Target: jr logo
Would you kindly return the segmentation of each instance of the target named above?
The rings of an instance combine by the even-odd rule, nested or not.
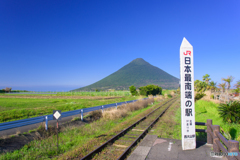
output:
[[[183,52],[184,55],[188,55],[188,53],[191,57],[191,51],[187,51],[185,52],[187,53]]]

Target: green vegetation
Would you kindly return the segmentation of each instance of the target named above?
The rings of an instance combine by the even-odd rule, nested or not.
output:
[[[90,97],[91,98],[85,99],[60,99],[54,98],[53,99],[49,94],[47,98],[51,98],[52,99],[41,99],[41,97],[31,98],[10,98],[13,97],[14,96],[10,95],[8,97],[11,97],[9,98],[0,98],[0,107],[1,105],[0,111],[1,115],[0,118],[0,122],[4,122],[9,121],[21,119],[33,117],[42,115],[51,114],[53,110],[58,110],[67,111],[85,108],[91,107],[99,105],[103,105],[113,103],[131,100],[137,99],[140,97],[129,97],[131,96],[115,98],[99,99],[100,98],[95,99]],[[77,97],[80,98],[82,97]]]
[[[236,93],[240,93],[240,81],[239,79],[235,85],[233,85],[237,88],[233,91]]]
[[[132,96],[134,96],[138,95],[138,93],[136,89],[136,87],[134,87],[133,85],[129,87],[130,92]]]
[[[147,112],[148,113],[153,110],[152,104],[147,107],[133,112],[129,112],[127,117],[122,118],[118,119],[110,120],[101,119],[89,124],[79,127],[66,127],[63,131],[59,133],[59,150],[57,153],[56,140],[56,135],[50,136],[49,138],[41,140],[35,140],[26,145],[21,149],[10,152],[4,154],[0,154],[0,159],[9,159],[13,160],[24,159],[51,159],[49,158],[56,159],[65,159],[69,158],[72,159],[77,157],[75,156],[84,156],[90,151],[94,149],[94,147],[99,146],[103,142],[115,135],[120,131],[130,124],[131,124],[140,118],[144,112],[144,116]]]
[[[197,80],[194,81],[195,92],[196,91],[200,93],[204,93],[207,90],[216,91],[220,91],[220,90],[225,93],[226,87],[229,92],[231,86],[231,82],[232,82],[234,78],[233,76],[229,76],[226,78],[222,78],[222,80],[223,82],[218,84],[218,86],[216,82],[212,81],[209,80],[211,80],[210,75],[206,74],[203,77],[203,81]],[[240,81],[239,79],[235,85],[234,84],[235,90],[234,88],[233,92],[238,93],[240,92]],[[217,88],[218,87],[220,88]]]
[[[226,77],[228,78],[222,78],[222,80],[226,82],[228,85],[227,86],[228,91],[229,90],[231,86],[231,82],[233,81],[234,77],[230,76]]]
[[[229,140],[235,140],[240,141],[240,124],[234,123],[224,122],[220,114],[218,114],[218,108],[219,104],[212,102],[202,100],[198,100],[195,104],[195,121],[198,122],[205,122],[206,124],[207,119],[212,119],[213,125],[220,125],[223,135]],[[169,109],[166,113],[161,119],[162,120],[158,122],[158,125],[152,129],[152,134],[158,135],[159,137],[166,138],[177,139],[181,139],[181,110],[179,101],[176,103],[171,107]],[[206,133],[196,132],[197,140],[198,141],[207,141],[207,135]],[[206,129],[206,126],[196,126],[196,128],[201,129]]]
[[[194,81],[195,92],[196,91],[200,93],[203,93],[207,90],[215,90],[217,89],[216,84],[217,83],[213,81],[209,81],[211,80],[210,75],[206,74],[203,76],[203,81],[197,80]]]
[[[220,104],[219,108],[218,106],[218,111],[221,118],[223,118],[224,123],[225,122],[234,123],[240,123],[240,102],[236,101],[231,101],[229,102]]]
[[[177,90],[169,90],[163,89],[162,91],[162,95],[169,94],[171,94],[171,92],[177,93]]]
[[[20,95],[37,96],[52,96],[50,97],[59,96],[129,96],[131,95],[129,91],[98,91],[97,92],[91,91],[80,91],[82,92],[77,91],[61,92],[54,92],[48,91],[42,92],[30,91],[27,92],[32,94],[26,94],[22,91],[16,94],[12,93],[13,94],[6,94],[4,95],[13,96]],[[52,94],[49,94],[50,93]]]
[[[126,90],[132,85],[136,86],[137,88],[141,86],[145,86],[149,84],[152,84],[160,86],[165,89],[177,89],[177,88],[179,84],[179,79],[174,77],[162,70],[154,66],[153,66],[141,58],[137,58],[117,71],[108,76],[101,80],[91,85],[74,90],[74,91],[87,90],[91,90],[95,91],[95,89],[108,90],[106,89]]]
[[[151,95],[155,95],[153,96],[157,95],[161,95],[162,93],[162,88],[158,86],[154,85],[148,85],[146,86],[140,87],[139,90],[139,94],[142,95],[146,96]]]
[[[76,91],[64,92],[57,92],[57,95],[72,96],[76,96],[74,95],[81,96],[130,96],[130,92],[128,91],[102,91],[100,92],[97,88],[95,92],[80,92]]]
[[[195,96],[195,101],[200,100],[203,96],[204,98],[205,94],[200,92],[201,93],[197,93]]]
[[[177,120],[179,119],[176,120],[176,116],[181,119],[181,112],[180,114],[180,118],[178,112],[176,113],[180,107],[180,102],[179,100],[175,102],[174,103],[165,113],[151,130],[149,133],[150,134],[154,135],[158,135],[159,138],[164,138],[177,139],[181,139],[181,121]],[[164,110],[165,108],[165,107],[161,109]]]
[[[225,122],[224,123],[223,119],[219,113],[218,115],[218,110],[219,104],[215,104],[217,103],[201,100],[200,100],[195,103],[195,113],[196,111],[195,117],[195,121],[198,122],[206,122],[207,119],[212,119],[213,123],[213,125],[218,125],[222,128],[224,132],[223,135],[227,138],[232,140],[236,140],[240,141],[240,124]],[[199,140],[203,140],[206,141],[206,134],[201,133],[197,133],[197,138],[198,136]],[[206,130],[206,127],[200,126],[195,127],[198,128],[205,128]],[[228,135],[229,133],[230,137],[226,135]]]
[[[172,98],[172,95],[171,94],[167,94],[168,99],[169,98]]]

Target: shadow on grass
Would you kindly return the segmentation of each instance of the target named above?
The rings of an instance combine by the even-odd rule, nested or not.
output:
[[[229,134],[231,135],[233,141],[237,136],[237,130],[235,128],[231,127],[229,130]]]

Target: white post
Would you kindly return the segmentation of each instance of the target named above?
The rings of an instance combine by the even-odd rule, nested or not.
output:
[[[48,116],[45,116],[45,130],[49,129],[48,128]]]
[[[104,106],[102,106],[102,114],[104,111]]]
[[[83,110],[81,108],[81,121],[83,121]]]
[[[193,55],[193,48],[191,44],[187,41],[185,37],[184,36],[180,49],[180,65],[181,93],[181,119],[182,139],[182,149],[185,150],[189,150],[194,149],[196,148],[196,144],[195,123],[195,113],[194,92],[194,76]]]

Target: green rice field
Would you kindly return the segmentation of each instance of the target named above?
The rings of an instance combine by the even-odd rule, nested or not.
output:
[[[43,115],[52,114],[52,111],[55,110],[69,111],[73,110],[80,109],[97,106],[100,105],[104,105],[119,102],[127,101],[137,99],[140,97],[125,96],[113,97],[97,97],[85,96],[83,97],[79,96],[75,96],[72,98],[69,96],[61,97],[63,96],[43,95],[17,95],[17,99],[15,95],[9,95],[5,96],[6,94],[3,96],[5,97],[0,97],[0,122],[5,122],[9,121],[22,119],[39,116]]]

